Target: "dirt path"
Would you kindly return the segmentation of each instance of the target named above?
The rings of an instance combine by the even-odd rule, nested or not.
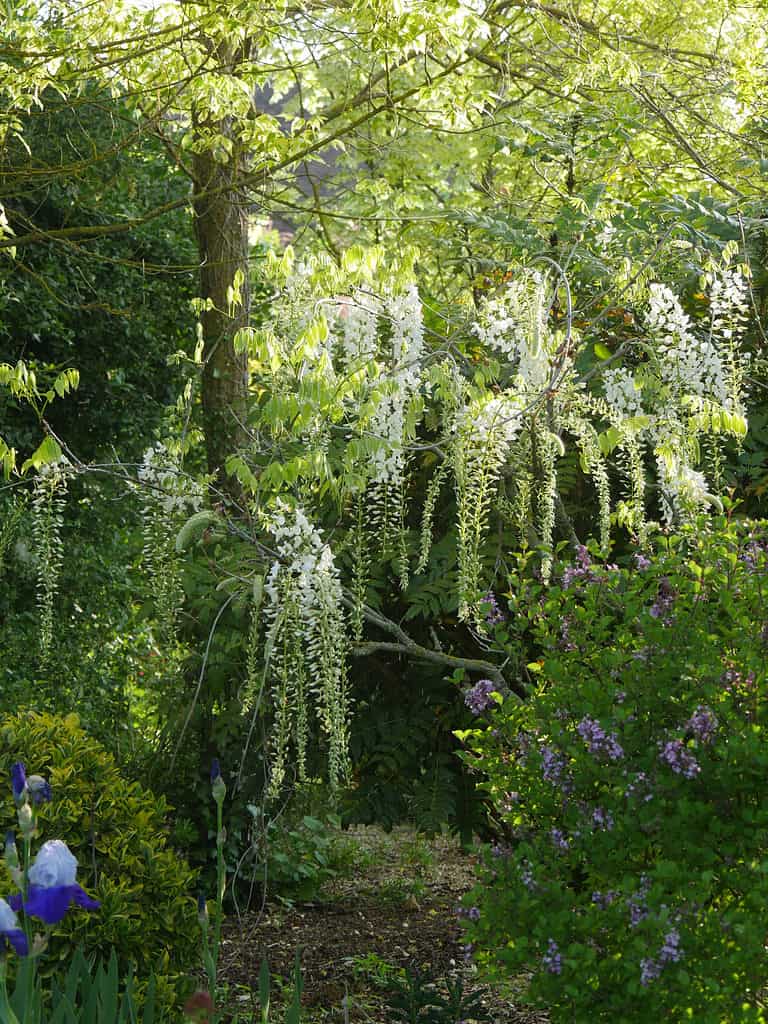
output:
[[[306,1022],[341,1021],[393,1024],[393,1013],[387,1009],[386,981],[415,968],[439,984],[446,979],[462,979],[466,992],[478,992],[488,1017],[495,1024],[543,1024],[547,1018],[522,1009],[479,986],[473,968],[466,964],[455,910],[463,893],[473,885],[474,858],[462,852],[455,838],[444,836],[428,842],[404,827],[387,834],[376,828],[360,827],[344,834],[354,842],[357,857],[347,876],[325,886],[318,901],[288,906],[269,902],[262,913],[249,913],[227,922],[222,949],[222,981],[229,985],[229,1003],[249,1012],[263,957],[268,959],[276,988],[291,976],[296,950],[300,948]],[[282,1022],[283,1014],[278,1011],[273,1020]]]

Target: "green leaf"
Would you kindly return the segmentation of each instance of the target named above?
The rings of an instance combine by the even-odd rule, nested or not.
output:
[[[44,439],[29,459],[24,462],[21,469],[22,475],[30,468],[38,469],[44,465],[56,462],[62,457],[62,450],[58,443],[49,434]]]

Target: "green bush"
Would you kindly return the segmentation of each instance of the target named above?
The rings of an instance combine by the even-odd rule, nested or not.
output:
[[[167,848],[165,818],[167,803],[139,785],[122,778],[111,755],[81,729],[77,715],[59,717],[47,714],[24,713],[0,719],[0,773],[8,780],[11,764],[22,760],[29,771],[49,778],[54,798],[39,808],[39,828],[44,838],[64,839],[79,862],[78,881],[101,902],[101,909],[95,913],[70,912],[54,931],[55,939],[47,956],[49,970],[68,962],[79,945],[90,955],[99,954],[107,961],[114,947],[123,967],[133,962],[140,978],[155,972],[161,998],[183,987],[181,976],[197,959],[199,934],[194,900],[190,895],[195,883],[195,874],[177,853]],[[16,830],[16,813],[9,784],[0,799],[0,828]],[[5,892],[11,884],[6,876]]]
[[[483,877],[464,914],[477,959],[499,978],[516,979],[530,973],[527,998],[548,1011],[553,1022],[694,1020],[699,1024],[765,1021],[768,852],[766,653],[768,646],[768,531],[765,524],[735,524],[724,519],[664,542],[655,556],[639,552],[628,568],[594,565],[583,547],[575,564],[562,570],[560,585],[547,588],[522,576],[511,581],[511,604],[539,642],[540,658],[530,667],[541,681],[530,701],[505,700],[499,709],[477,707],[486,724],[463,735],[472,751],[466,755],[482,772],[507,839],[487,852]]]

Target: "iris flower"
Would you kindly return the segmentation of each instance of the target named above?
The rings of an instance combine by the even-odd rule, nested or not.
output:
[[[26,935],[19,927],[16,915],[5,899],[0,898],[0,949],[6,942],[10,944],[18,955],[23,956],[28,955],[28,945]]]
[[[23,906],[26,913],[40,919],[47,924],[55,924],[61,921],[73,902],[84,909],[94,910],[101,906],[99,902],[88,895],[76,881],[77,860],[62,840],[49,840],[42,845],[28,874],[29,888]],[[22,899],[18,896],[11,903],[20,904]],[[16,904],[13,909],[21,909]]]

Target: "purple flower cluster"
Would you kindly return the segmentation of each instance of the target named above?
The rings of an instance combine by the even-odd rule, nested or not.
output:
[[[588,550],[585,545],[577,545],[576,552],[576,564],[566,567],[562,576],[562,585],[563,589],[568,589],[574,582],[589,583],[599,582],[600,578],[593,570],[591,561]]]
[[[682,775],[686,778],[692,779],[700,773],[700,766],[694,757],[681,740],[677,739],[669,741],[661,747],[660,760],[667,765],[677,774]]]
[[[635,928],[644,920],[648,917],[648,910],[646,900],[650,885],[647,876],[642,876],[639,890],[631,895],[627,900],[630,916],[630,926]]]
[[[570,635],[570,630],[573,620],[571,615],[565,615],[561,621],[560,630],[560,635],[558,643],[559,649],[565,652],[572,652],[577,650],[577,646],[573,642]]]
[[[473,714],[478,715],[494,706],[496,703],[491,694],[498,691],[498,685],[489,679],[481,679],[465,693],[465,705],[471,710]]]
[[[565,758],[548,745],[544,745],[541,749],[542,769],[542,776],[544,780],[555,786],[565,787],[566,781],[566,763]]]
[[[728,663],[728,666],[723,673],[721,677],[721,681],[729,691],[740,690],[747,690],[753,688],[755,681],[755,673],[751,670],[745,677],[732,663]],[[768,630],[768,624],[765,628]]]
[[[611,761],[619,760],[624,756],[624,752],[618,741],[615,733],[607,733],[596,719],[585,716],[578,724],[577,731],[588,747],[589,752],[595,756],[606,755]]]
[[[658,619],[666,626],[670,626],[673,621],[672,614],[675,598],[675,593],[671,586],[667,577],[662,577],[659,584],[656,600],[649,610],[651,617]]]
[[[637,797],[642,796],[643,802],[648,802],[653,799],[653,794],[651,791],[651,781],[649,777],[646,773],[641,771],[637,773],[627,787],[624,794],[626,798]]]
[[[524,860],[520,866],[520,872],[521,880],[526,889],[533,891],[536,887],[536,886],[530,861]]]
[[[506,621],[506,617],[499,604],[493,591],[488,591],[481,600],[481,606],[485,606],[485,621],[487,625],[492,626],[502,623]]]
[[[592,818],[592,822],[595,827],[601,829],[608,831],[612,830],[614,826],[614,820],[612,814],[597,806],[593,811]]]
[[[613,903],[616,898],[617,894],[615,891],[610,891],[603,893],[596,891],[592,893],[592,902],[601,909],[605,910]]]
[[[760,561],[764,559],[766,552],[766,547],[765,543],[752,538],[745,546],[744,550],[740,556],[740,560],[751,573],[758,569]]]
[[[719,724],[718,720],[712,711],[707,706],[699,705],[692,716],[685,724],[686,731],[690,732],[700,742],[706,744],[711,742],[717,730]]]
[[[666,964],[679,962],[683,954],[679,947],[680,938],[679,933],[676,929],[671,929],[665,937],[663,945],[657,959],[645,958],[641,961],[641,983],[644,987],[659,977]]]
[[[567,851],[570,847],[570,842],[564,832],[558,828],[552,828],[550,831],[550,837],[555,847],[562,851]]]
[[[635,552],[634,557],[635,565],[638,570],[642,571],[650,568],[652,563],[650,559],[641,552]]]
[[[560,975],[562,971],[562,957],[559,951],[559,946],[551,937],[548,941],[548,949],[542,958],[542,964],[549,973]]]

